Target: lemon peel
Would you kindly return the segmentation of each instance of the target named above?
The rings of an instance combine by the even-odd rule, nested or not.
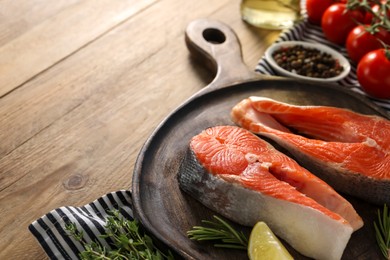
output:
[[[292,260],[293,258],[277,237],[274,234],[267,224],[263,222],[258,222],[253,228],[250,235],[248,247],[248,255],[250,260],[261,260],[265,259],[270,260]]]

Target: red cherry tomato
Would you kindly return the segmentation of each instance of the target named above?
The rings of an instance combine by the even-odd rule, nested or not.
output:
[[[382,28],[380,26],[379,30],[380,31],[375,34],[375,35],[378,39],[385,43],[385,44],[390,45],[390,31]]]
[[[374,15],[370,12],[366,12],[365,17],[363,23],[366,24],[371,24],[375,22],[377,22],[378,18],[374,18]],[[375,13],[380,16],[383,16],[385,11],[383,8],[382,11],[380,5],[376,4],[374,4],[371,8],[371,10]],[[389,20],[390,18],[390,10],[389,8],[385,9],[387,10],[386,15]],[[386,2],[384,1],[382,1],[382,4],[386,4]]]
[[[327,8],[322,17],[321,27],[326,38],[330,41],[337,44],[342,45],[345,43],[347,37],[349,32],[360,22],[364,21],[364,16],[363,12],[356,10],[347,10],[346,5],[341,3],[336,3]]]
[[[369,12],[366,12],[365,15],[363,23],[366,24],[371,24],[371,23],[373,19],[373,14]],[[372,5],[371,9],[373,12],[378,13],[379,11],[379,5],[377,4],[373,6]]]
[[[308,17],[309,22],[310,22],[317,25],[321,25],[321,21],[323,14],[328,7],[335,3],[335,1],[333,0],[306,0],[306,9]]]
[[[384,99],[390,99],[390,61],[386,54],[386,50],[382,48],[377,50],[372,51],[366,54],[360,61],[357,68],[357,77],[360,84],[364,91],[368,94],[373,97]]]
[[[377,40],[376,34],[372,34],[367,31],[364,26],[358,25],[349,33],[346,42],[346,47],[349,57],[353,62],[358,63],[363,56],[369,52],[373,50],[379,49],[384,46]]]

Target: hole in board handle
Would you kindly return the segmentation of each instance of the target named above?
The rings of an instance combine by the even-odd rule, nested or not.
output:
[[[222,44],[226,39],[225,35],[220,30],[212,28],[208,28],[203,31],[203,36],[206,41],[210,43],[217,44]]]

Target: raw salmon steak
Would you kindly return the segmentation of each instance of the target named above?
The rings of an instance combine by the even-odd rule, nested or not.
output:
[[[361,227],[363,222],[350,203],[341,196],[326,183],[299,165],[295,161],[249,131],[235,126],[216,126],[205,130],[191,139],[188,151],[181,165],[178,176],[180,188],[209,208],[233,221],[246,226],[254,226],[259,220],[267,223],[275,233],[302,254],[317,259],[340,259],[353,231]]]
[[[377,116],[360,114],[347,109],[322,106],[302,106],[292,105],[261,97],[250,97],[243,100],[232,109],[231,114],[233,121],[240,126],[252,132],[271,139],[290,152],[300,164],[325,181],[338,191],[344,193],[352,195],[376,204],[390,203],[390,120]]]

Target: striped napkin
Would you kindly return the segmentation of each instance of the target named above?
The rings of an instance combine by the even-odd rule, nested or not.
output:
[[[99,236],[104,233],[104,226],[109,211],[115,209],[119,209],[122,215],[129,219],[133,219],[131,192],[122,190],[107,194],[91,203],[81,207],[72,207],[68,206],[55,209],[32,223],[29,227],[30,232],[33,234],[43,249],[51,259],[77,259],[79,254],[83,249],[80,243],[69,237],[65,230],[65,226],[72,222],[76,224],[79,230],[83,231],[85,241],[89,242],[93,241],[97,241],[104,247],[110,248],[110,243]],[[348,58],[346,50],[344,47],[333,44],[325,39],[320,27],[311,24],[306,21],[302,21],[291,28],[282,32],[277,41],[300,40],[310,42],[321,43],[333,48]],[[356,77],[356,67],[352,66],[350,74],[344,79],[338,82],[341,86],[350,87],[355,91],[362,95],[366,95],[360,87]],[[264,74],[276,75],[276,73],[262,56],[254,71]],[[368,97],[375,103],[385,109],[390,110],[390,101],[379,100]],[[305,4],[303,0],[301,4]]]
[[[126,190],[122,190],[104,195],[91,203],[81,207],[74,207],[66,206],[55,209],[40,218],[29,225],[29,229],[50,259],[78,259],[80,252],[84,251],[82,246],[79,242],[72,238],[66,230],[66,226],[73,222],[76,225],[78,230],[83,232],[83,238],[88,243],[94,241],[108,249],[111,249],[109,241],[100,237],[105,231],[104,227],[110,211],[114,210],[118,210],[123,217],[128,219],[133,220],[131,192]]]

